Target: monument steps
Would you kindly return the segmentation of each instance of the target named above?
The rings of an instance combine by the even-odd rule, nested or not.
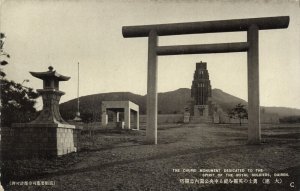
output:
[[[213,121],[212,117],[198,117],[192,116],[190,119],[190,123],[194,124],[201,123],[213,123]]]

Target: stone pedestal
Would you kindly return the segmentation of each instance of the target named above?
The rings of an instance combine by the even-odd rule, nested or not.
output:
[[[184,112],[184,123],[189,123],[190,121],[190,113],[188,112]]]
[[[195,105],[194,108],[194,114],[191,118],[191,123],[211,123],[212,121],[212,119],[210,115],[209,114],[209,109],[208,105]]]
[[[75,125],[67,125],[43,124],[36,125],[30,124],[15,124],[9,128],[7,127],[2,129],[2,157],[5,159],[13,159],[43,157],[51,157],[62,156],[62,155],[77,151],[75,144],[77,138],[77,134],[75,132]]]
[[[43,109],[37,119],[29,123],[18,123],[12,124],[12,127],[3,129],[3,153],[4,157],[11,158],[20,158],[43,157],[59,156],[73,152],[78,151],[74,144],[77,138],[75,131],[75,125],[71,125],[66,123],[61,117],[59,110],[59,105],[58,105],[60,98],[64,93],[60,91],[53,89],[46,90],[38,90],[39,94],[42,95],[43,101]]]
[[[199,117],[208,117],[209,113],[208,109],[208,105],[195,105],[194,108],[194,116]]]

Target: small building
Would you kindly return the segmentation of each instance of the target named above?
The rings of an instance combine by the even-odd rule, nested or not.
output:
[[[110,124],[115,127],[118,127],[124,129],[134,129],[139,130],[139,106],[136,104],[130,101],[103,101],[102,104],[102,127],[106,127]]]

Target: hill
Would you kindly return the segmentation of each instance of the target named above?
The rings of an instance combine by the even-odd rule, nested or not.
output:
[[[101,101],[113,101],[118,100],[122,101],[129,100],[139,105],[141,114],[146,114],[146,95],[142,96],[142,95],[135,94],[128,92],[114,92],[110,93],[106,93],[90,95],[80,97],[80,113],[89,113],[94,115],[98,118],[100,118],[101,112]],[[186,88],[181,88],[174,91],[158,93],[158,113],[163,114],[182,113],[185,106],[187,106],[190,99],[190,89]],[[232,108],[239,103],[246,105],[248,103],[244,100],[229,94],[219,89],[212,89],[212,100],[218,104],[225,112]],[[61,104],[60,105],[60,110],[63,118],[68,119],[74,119],[77,108],[77,99],[74,99]],[[267,113],[277,113],[280,117],[300,115],[300,109],[296,109],[281,107],[263,107]]]
[[[244,105],[247,105],[247,102],[244,100],[234,96],[222,91],[223,90],[217,89],[213,89],[212,92],[212,100],[218,104],[225,112],[232,108],[236,105],[240,103]]]
[[[80,97],[80,113],[87,113],[91,114],[96,115],[97,118],[99,118],[101,114],[101,105],[102,101],[124,101],[129,100],[135,103],[140,106],[140,113],[145,113],[145,109],[146,101],[145,96],[143,96],[135,94],[128,92],[111,92],[113,93],[108,93],[89,95]],[[69,119],[73,119],[77,110],[77,99],[73,99],[71,100],[60,104],[60,111],[63,118],[68,120]]]
[[[300,109],[293,108],[283,107],[264,107],[265,111],[268,113],[276,113],[280,116],[282,117],[295,116],[300,116]]]

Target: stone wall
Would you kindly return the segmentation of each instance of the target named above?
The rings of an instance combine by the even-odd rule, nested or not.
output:
[[[184,116],[182,115],[184,114],[160,114],[162,115],[158,115],[158,122],[159,124],[168,123],[183,123]],[[239,120],[237,119],[231,119],[225,114],[227,113],[218,113],[220,114],[214,113],[214,115],[213,119],[214,123],[239,123]],[[279,123],[279,116],[276,114],[265,113],[261,113],[261,123]],[[145,115],[140,115],[140,123],[146,123],[146,118],[148,117]],[[248,123],[248,120],[246,119],[242,119],[242,123]]]
[[[279,122],[279,118],[278,114],[268,113],[263,113],[263,111],[260,115],[260,123],[267,123],[278,124]],[[239,119],[233,119],[228,117],[226,113],[224,113],[220,118],[222,123],[239,123]],[[241,123],[248,123],[248,120],[246,119],[242,119]]]
[[[166,123],[183,123],[184,118],[183,114],[160,114],[159,116],[158,114],[158,118],[157,120],[159,124]],[[146,123],[147,116],[145,115],[140,115],[140,123]]]

